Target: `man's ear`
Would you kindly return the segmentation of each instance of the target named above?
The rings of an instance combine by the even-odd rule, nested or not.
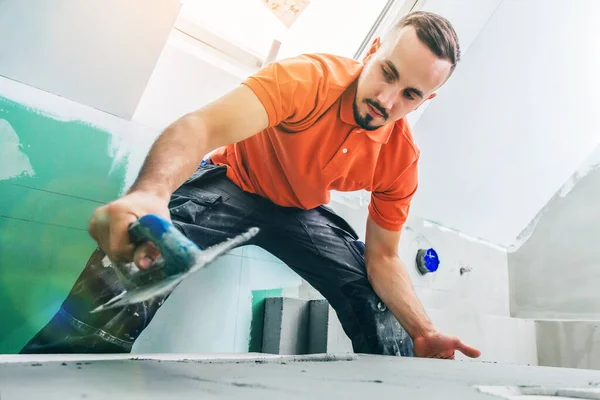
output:
[[[435,92],[431,94],[426,98],[426,99],[417,106],[414,110],[416,110],[423,104],[427,101],[432,99],[436,97],[437,95],[437,93]]]
[[[377,51],[381,46],[381,41],[379,37],[378,37],[373,40],[373,41],[363,60],[363,63],[367,63],[370,59]]]

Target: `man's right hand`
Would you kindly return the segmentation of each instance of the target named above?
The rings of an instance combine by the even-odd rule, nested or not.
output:
[[[142,216],[149,214],[156,214],[170,221],[168,206],[169,198],[160,197],[154,193],[138,190],[130,193],[123,197],[97,209],[91,219],[88,230],[90,235],[113,262],[129,262],[134,261],[137,266],[143,269],[148,268],[159,255],[158,249],[150,242],[136,247],[131,243],[128,232],[129,226]]]
[[[414,338],[413,340],[414,346],[414,356],[419,357],[432,358],[455,359],[455,351],[459,351],[471,358],[477,358],[481,355],[481,351],[462,342],[457,336],[447,335],[438,331],[432,331]]]

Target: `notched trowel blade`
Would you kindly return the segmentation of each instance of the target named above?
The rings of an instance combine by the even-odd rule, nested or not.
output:
[[[167,295],[180,283],[192,274],[208,265],[224,253],[247,242],[259,232],[259,228],[252,228],[242,234],[206,249],[201,250],[169,223],[163,220],[168,225],[159,227],[159,231],[145,232],[141,235],[147,240],[151,240],[159,249],[163,260],[160,274],[152,274],[159,279],[148,279],[150,271],[139,271],[139,279],[133,277],[127,284],[130,288],[90,312],[95,313],[105,310],[143,302]],[[142,239],[137,231],[137,243]],[[143,220],[146,216],[137,221],[141,223],[148,222]]]

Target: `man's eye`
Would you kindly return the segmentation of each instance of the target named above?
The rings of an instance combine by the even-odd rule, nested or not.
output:
[[[391,83],[393,80],[394,79],[391,73],[384,68],[382,68],[384,79],[387,81],[385,82]]]
[[[409,91],[405,91],[404,94],[405,97],[410,100],[414,100],[414,97],[413,97],[411,92]]]

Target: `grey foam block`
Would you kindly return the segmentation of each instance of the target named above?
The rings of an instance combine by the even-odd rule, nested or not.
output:
[[[308,300],[280,297],[266,298],[263,334],[263,343],[262,352],[265,353],[291,355],[298,354],[308,354],[308,341],[310,305]]]
[[[326,300],[312,300],[310,303],[310,314],[308,351],[313,354],[320,353],[349,353],[353,352],[352,343],[344,331],[336,313]]]

